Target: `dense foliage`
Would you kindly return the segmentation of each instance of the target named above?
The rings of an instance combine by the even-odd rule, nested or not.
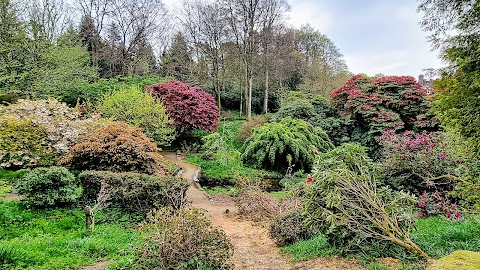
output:
[[[233,253],[233,247],[224,232],[220,229],[212,225],[203,212],[198,209],[195,208],[191,209],[183,209],[173,213],[166,211],[158,211],[149,218],[149,222],[144,225],[141,229],[152,233],[144,239],[144,243],[138,247],[136,265],[140,269],[181,269],[183,265],[187,269],[196,269],[198,264],[209,269],[232,269],[233,267],[231,260]]]
[[[269,233],[270,236],[278,246],[283,246],[295,243],[296,242],[310,238],[313,234],[311,230],[303,225],[304,218],[301,214],[301,209],[296,209],[289,212],[281,213],[274,218],[270,226]]]
[[[35,125],[42,127],[46,133],[44,140],[44,144],[48,146],[53,153],[57,156],[63,155],[67,152],[69,147],[81,140],[83,136],[92,132],[97,129],[105,127],[108,121],[96,116],[89,117],[84,115],[76,109],[73,109],[55,99],[48,98],[39,100],[21,99],[15,103],[7,106],[0,106],[0,115],[7,116],[18,121],[30,121]]]
[[[37,168],[24,175],[18,182],[16,186],[16,191],[25,197],[21,201],[28,207],[40,208],[60,206],[65,206],[74,203],[81,196],[81,190],[74,175],[65,168],[61,167],[51,167],[47,168]]]
[[[290,92],[287,97],[282,103],[282,105],[278,111],[272,118],[272,121],[279,121],[288,116],[297,119],[301,119],[308,122],[314,126],[323,129],[329,136],[329,137],[335,145],[339,145],[344,142],[348,142],[350,140],[349,127],[344,119],[342,119],[324,96],[316,96],[312,99],[308,99],[307,96],[297,92]]]
[[[268,123],[268,121],[266,117],[262,115],[258,116],[256,116],[251,118],[251,119],[244,122],[241,127],[238,135],[238,139],[242,142],[244,142],[252,135],[253,131],[253,129],[261,126],[267,123]]]
[[[5,116],[0,116],[0,167],[5,168],[14,169],[47,165],[51,165],[53,162],[53,154],[46,140],[47,134],[44,128],[27,120],[23,120],[16,118]]]
[[[147,92],[158,98],[165,106],[170,117],[174,122],[177,129],[181,132],[187,132],[196,129],[204,130],[208,132],[215,132],[218,128],[219,110],[212,95],[207,93],[198,87],[192,87],[182,82],[172,80],[166,83],[162,83],[151,85],[146,87]]]
[[[319,158],[314,167],[313,182],[307,184],[304,199],[306,207],[305,215],[305,221],[308,226],[319,230],[326,235],[328,239],[341,248],[344,253],[356,249],[362,249],[372,241],[389,241],[423,257],[428,256],[411,241],[408,233],[413,227],[413,207],[414,201],[412,197],[402,192],[394,192],[387,188],[379,186],[379,173],[378,166],[369,159],[364,148],[357,145],[345,144],[329,152],[320,154]]]
[[[89,203],[97,204],[103,207],[111,205],[116,206],[128,211],[144,214],[153,209],[158,209],[162,207],[169,207],[176,210],[183,206],[186,201],[186,191],[189,186],[189,182],[183,179],[169,176],[162,176],[162,177],[136,173],[117,173],[105,171],[83,171],[79,176],[83,191],[82,199]]]
[[[295,120],[288,116],[278,123],[272,123],[266,124],[256,129],[253,134],[245,143],[243,147],[243,152],[241,156],[243,162],[259,168],[278,170],[286,170],[290,165],[295,165],[295,170],[303,169],[309,172],[316,154],[327,151],[334,147],[327,135],[323,130],[314,127],[308,123],[302,120]]]
[[[166,110],[162,103],[158,102],[148,93],[144,93],[139,88],[131,87],[115,91],[105,95],[102,101],[98,106],[98,110],[104,116],[113,118],[116,120],[126,122],[132,125],[143,128],[146,135],[153,139],[158,145],[168,145],[175,137],[175,131],[173,127],[173,122],[168,118]]]
[[[373,147],[372,149],[378,148],[378,143],[374,140],[379,138],[384,131],[392,130],[397,133],[408,130],[417,132],[424,131],[433,131],[437,129],[438,121],[428,113],[429,107],[429,103],[426,98],[426,90],[421,87],[413,77],[401,77],[393,76],[377,78],[372,78],[362,75],[354,76],[332,94],[333,107],[351,124],[352,134],[352,140],[366,146]]]
[[[455,169],[459,164],[457,161],[457,156],[453,149],[449,146],[449,139],[440,133],[418,133],[406,131],[401,134],[396,134],[392,132],[385,132],[381,137],[380,142],[383,147],[382,154],[383,157],[382,166],[386,184],[394,189],[410,192],[419,196],[424,192],[426,183],[434,187],[439,191],[451,191],[453,188],[453,179],[456,174]]]
[[[71,148],[66,156],[61,160],[61,164],[64,164],[73,169],[80,170],[99,170],[119,172],[135,172],[151,174],[168,174],[169,170],[165,165],[164,159],[159,153],[157,146],[138,128],[132,127],[120,122],[112,124],[87,136],[82,142],[75,145]]]

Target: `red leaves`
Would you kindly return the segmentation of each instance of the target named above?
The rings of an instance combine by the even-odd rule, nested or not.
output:
[[[219,110],[213,97],[198,87],[192,87],[180,81],[171,80],[170,82],[146,86],[146,90],[150,92],[154,96],[160,99],[167,109],[169,115],[174,121],[177,128],[183,131],[189,131],[195,129],[199,129],[214,133],[218,128]]]

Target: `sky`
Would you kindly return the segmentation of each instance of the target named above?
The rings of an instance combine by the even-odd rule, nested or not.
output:
[[[372,76],[379,73],[387,75],[409,75],[417,78],[426,68],[440,68],[442,64],[438,57],[438,51],[432,51],[426,37],[428,33],[422,31],[419,24],[422,14],[416,12],[417,0],[287,0],[291,7],[288,22],[291,26],[298,27],[307,23],[329,37],[336,45],[344,56],[349,70],[355,74],[362,73]],[[177,1],[173,0],[163,0],[169,8]]]

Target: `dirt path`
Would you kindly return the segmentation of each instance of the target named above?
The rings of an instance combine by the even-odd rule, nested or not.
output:
[[[291,264],[289,256],[280,254],[278,248],[269,237],[267,229],[253,224],[252,222],[238,219],[236,205],[231,201],[224,201],[210,200],[203,191],[195,187],[192,183],[187,192],[188,200],[191,201],[193,206],[207,210],[213,224],[223,229],[231,241],[234,247],[234,254],[233,258],[235,265],[235,269],[276,270],[299,269],[310,269],[314,270],[333,269],[360,269],[356,263],[340,259],[316,259],[311,261]],[[165,157],[180,166],[184,171],[182,177],[192,180],[197,169],[199,168],[182,160],[177,160],[175,153],[164,153]]]

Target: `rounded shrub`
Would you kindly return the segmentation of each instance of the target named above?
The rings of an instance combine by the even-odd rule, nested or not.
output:
[[[150,174],[168,174],[169,170],[165,165],[164,159],[159,153],[157,146],[142,132],[140,128],[134,128],[124,123],[119,122],[110,125],[87,136],[84,141],[73,146],[65,157],[61,160],[61,164],[64,164],[70,168],[78,170],[95,170],[121,172],[134,172]]]
[[[168,118],[167,112],[165,107],[161,102],[157,102],[151,94],[144,92],[135,87],[131,87],[109,93],[105,95],[102,101],[98,106],[98,110],[105,116],[114,118],[116,120],[126,122],[132,125],[143,128],[144,132],[158,144],[168,146],[175,137],[175,129],[173,125],[173,121]]]
[[[24,197],[22,201],[27,207],[42,208],[68,205],[74,203],[81,196],[81,190],[74,175],[65,168],[61,167],[51,167],[45,168],[43,167],[34,169],[23,176],[16,185],[16,190]]]
[[[53,154],[51,150],[48,146],[48,142],[46,139],[46,132],[44,128],[28,120],[24,120],[10,117],[0,117],[0,167],[16,170],[16,169],[39,166],[51,165],[53,162]]]
[[[296,209],[287,213],[282,213],[274,218],[270,226],[269,232],[270,236],[278,246],[283,246],[291,244],[295,242],[308,239],[312,236],[312,231],[309,229],[302,225],[304,218],[302,217],[300,209]]]
[[[244,163],[252,165],[258,168],[278,170],[286,170],[290,165],[295,165],[295,170],[303,169],[310,172],[314,161],[315,155],[321,152],[326,152],[334,147],[327,134],[322,130],[314,127],[310,124],[302,120],[296,120],[288,117],[283,119],[280,123],[272,123],[266,124],[256,129],[250,138],[244,143],[241,158]]]
[[[178,211],[172,212],[164,210],[158,211],[151,216],[148,223],[144,224],[141,228],[144,231],[151,232],[145,238],[141,246],[138,247],[136,254],[137,254],[136,265],[138,269],[178,269],[186,265],[190,265],[195,262],[209,269],[233,269],[231,258],[233,254],[233,248],[224,231],[214,226],[201,210],[195,208],[189,209],[183,208]]]

